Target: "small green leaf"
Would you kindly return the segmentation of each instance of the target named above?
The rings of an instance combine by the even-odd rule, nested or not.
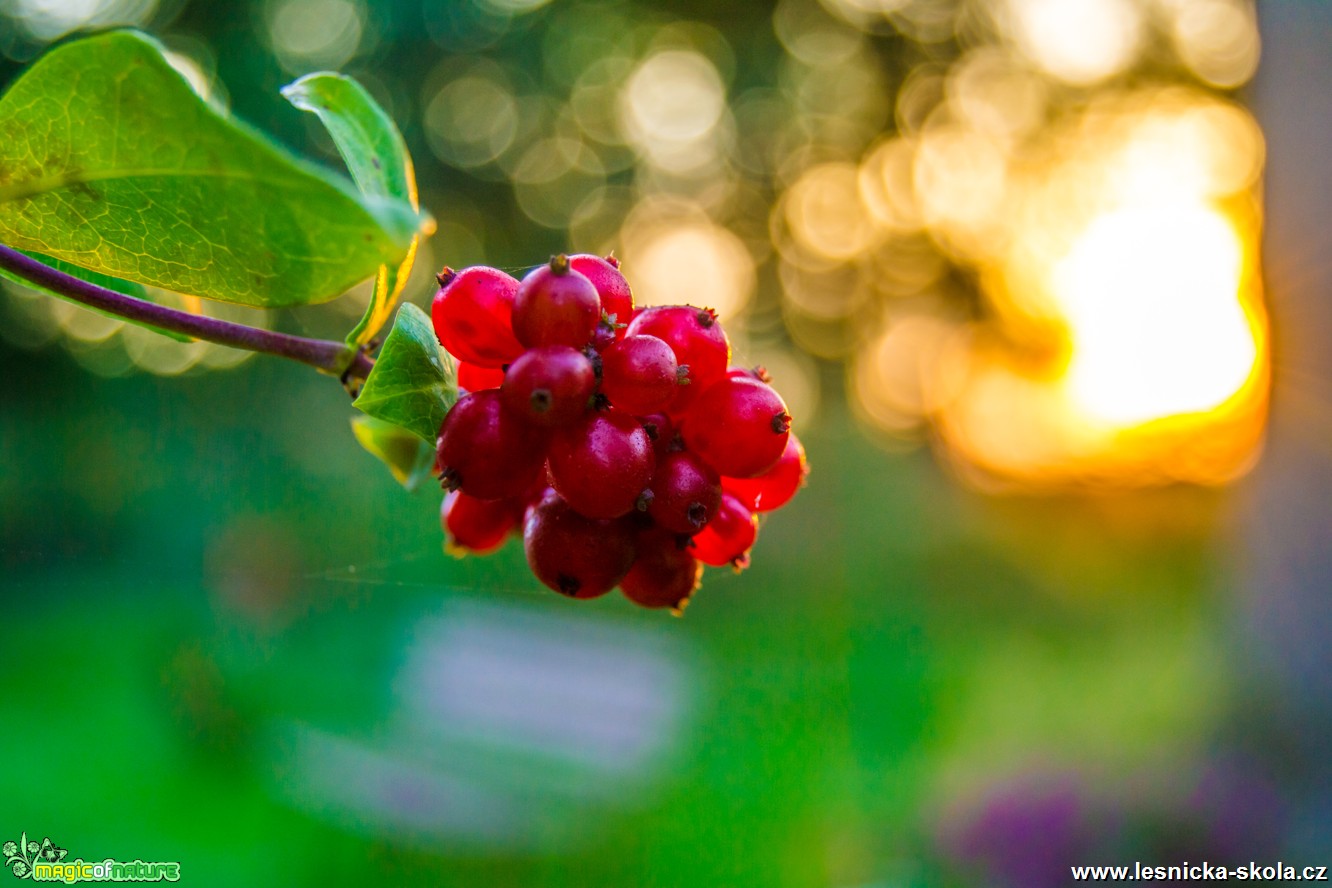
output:
[[[435,448],[424,441],[413,432],[400,426],[366,415],[352,418],[353,434],[363,448],[386,464],[397,481],[410,492],[431,475]]]
[[[115,277],[217,300],[266,307],[312,303],[334,298],[384,265],[400,263],[423,224],[418,212],[401,198],[359,196],[347,181],[286,152],[247,126],[220,113],[201,98],[164,58],[160,45],[140,34],[120,30],[71,41],[42,56],[0,99],[0,240]]]
[[[24,254],[66,274],[128,296],[147,301],[152,301],[144,287],[140,284],[106,276],[97,272],[82,268],[52,257],[24,250]],[[127,323],[133,324],[182,342],[190,342],[191,338],[182,334],[162,329],[149,324],[99,310],[81,303],[76,303],[81,307]],[[62,299],[70,299],[62,293],[41,287],[0,267],[0,277],[33,290]]]
[[[371,416],[408,429],[424,441],[433,444],[446,414],[457,398],[456,369],[451,358],[440,349],[430,320],[421,309],[409,302],[399,308],[396,320],[362,390],[352,405]]]
[[[370,197],[405,200],[414,208],[419,208],[413,166],[404,140],[391,118],[357,81],[339,74],[322,72],[308,75],[283,88],[282,93],[296,107],[316,114],[328,130],[360,191]],[[369,342],[386,323],[410,275],[414,262],[419,235],[400,265],[385,264],[379,269],[371,299],[361,320],[347,337],[348,344],[359,345]]]
[[[415,187],[405,143],[390,117],[357,81],[336,73],[320,72],[303,77],[282,89],[282,93],[295,107],[316,114],[328,129],[358,188],[366,195],[412,201],[415,195]]]

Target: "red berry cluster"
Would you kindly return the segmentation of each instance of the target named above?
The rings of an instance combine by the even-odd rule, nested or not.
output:
[[[520,527],[527,559],[536,578],[570,598],[596,598],[618,585],[630,600],[647,607],[682,608],[698,586],[703,564],[744,568],[757,533],[757,513],[777,509],[793,496],[807,474],[803,449],[792,432],[785,404],[762,372],[729,367],[731,345],[713,311],[685,305],[634,309],[630,287],[613,257],[558,255],[519,281],[497,269],[481,266],[442,272],[431,315],[440,342],[457,360],[461,396],[445,418],[438,438],[436,468],[446,489],[441,521],[455,551],[487,553]]]

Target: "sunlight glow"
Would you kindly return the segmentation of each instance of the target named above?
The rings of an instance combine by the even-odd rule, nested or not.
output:
[[[917,437],[932,424],[950,460],[964,477],[987,489],[1141,486],[1181,481],[1219,485],[1251,467],[1260,446],[1267,405],[1268,338],[1256,268],[1260,217],[1254,189],[1263,161],[1263,138],[1251,116],[1235,104],[1180,87],[1107,92],[1073,116],[1022,143],[985,123],[989,115],[930,116],[916,137],[882,144],[868,152],[859,169],[859,196],[876,236],[860,238],[874,264],[877,290],[901,302],[887,311],[879,333],[858,350],[850,378],[860,416],[898,439]],[[946,280],[926,277],[905,288],[889,281],[913,223],[925,229],[938,252],[975,271],[984,310],[974,317],[947,309]],[[835,299],[805,285],[805,276],[784,275],[788,305],[802,308],[801,318],[848,316],[865,300]],[[802,230],[800,216],[786,221],[805,260],[842,258]],[[967,82],[955,79],[948,102],[967,102]],[[832,283],[841,271],[825,265],[818,273]],[[854,276],[840,285],[856,293]]]
[[[1254,333],[1236,297],[1241,283],[1242,247],[1232,227],[1215,212],[1199,205],[1160,208],[1133,208],[1098,217],[1054,271],[1054,295],[1066,312],[1073,352],[1066,379],[1074,403],[1096,419],[1114,423],[1144,422],[1172,415],[1215,409],[1240,389],[1250,374],[1258,351]]]
[[[1247,194],[1261,161],[1261,138],[1247,116],[1232,106],[1168,91],[1155,95],[1119,98],[1096,108],[1028,168],[1015,171],[1008,243],[980,259],[985,288],[1003,322],[977,338],[957,397],[938,412],[944,437],[965,474],[984,486],[1140,485],[1171,482],[1222,483],[1247,470],[1256,455],[1266,411],[1267,339],[1256,274],[1257,205]]]
[[[1133,0],[1011,0],[1012,30],[1018,45],[1033,62],[1057,78],[1076,84],[1089,84],[1119,72],[1132,62],[1142,42],[1142,12]]]

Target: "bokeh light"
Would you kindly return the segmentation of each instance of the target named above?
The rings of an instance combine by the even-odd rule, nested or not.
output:
[[[81,27],[104,27],[118,25],[142,25],[151,19],[158,6],[157,0],[9,0],[0,6],[0,13],[16,21],[25,33],[33,39],[43,42],[51,41]]]
[[[1096,82],[1124,70],[1133,60],[1143,38],[1143,8],[1134,0],[1009,0],[1001,14],[1006,28],[1021,52],[1033,63],[1054,77],[1072,84],[1084,85]]]
[[[1258,46],[1250,7],[1193,0],[1154,4],[1132,0],[1014,0],[968,13],[960,7],[953,23],[970,45],[951,60],[923,59],[905,73],[895,99],[896,132],[885,133],[849,157],[836,135],[816,149],[806,142],[772,223],[786,322],[796,343],[818,355],[849,360],[847,381],[858,416],[899,441],[934,440],[963,477],[989,489],[1225,482],[1252,465],[1264,423],[1269,356],[1257,267],[1256,185],[1263,161],[1263,137],[1244,108],[1205,88],[1162,77],[1131,87],[1118,81],[1146,58],[1161,66],[1163,51],[1208,86],[1236,86],[1252,74]],[[792,57],[810,64],[825,44],[852,53],[858,39],[796,4],[783,4],[774,19]],[[828,4],[829,10],[871,34],[883,22],[908,31],[907,4]]]
[[[267,20],[272,48],[284,66],[295,74],[323,68],[338,68],[344,66],[361,48],[364,36],[366,9],[358,0],[271,0],[267,10]]]
[[[688,173],[715,159],[715,143],[712,137],[727,110],[721,78],[712,63],[699,52],[669,50],[654,54],[641,62],[629,78],[622,93],[621,123],[628,140],[649,163],[674,173]]]
[[[724,322],[739,315],[753,295],[756,280],[753,262],[744,245],[734,233],[708,220],[705,213],[663,203],[648,203],[635,209],[623,236],[623,257],[626,267],[632,269],[636,302],[643,304],[678,304],[683,300],[714,308]]]

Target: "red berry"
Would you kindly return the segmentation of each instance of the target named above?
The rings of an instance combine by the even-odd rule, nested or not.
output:
[[[442,424],[437,444],[436,469],[447,489],[459,489],[478,499],[498,499],[522,495],[538,480],[544,461],[544,438],[502,408],[500,390],[490,389],[465,395],[453,405]]]
[[[432,320],[437,337],[445,349],[456,358],[482,367],[497,368],[522,354],[522,346],[515,337],[512,325],[512,313],[519,284],[513,277],[492,268],[477,265],[456,273],[447,268],[438,276],[442,286],[435,296],[432,305]]]
[[[808,469],[804,449],[793,432],[788,438],[784,451],[776,464],[766,472],[754,478],[739,478],[723,477],[722,482],[724,490],[737,498],[749,508],[758,512],[772,511],[786,504],[804,484]]]
[[[534,424],[549,427],[570,423],[585,413],[596,386],[596,379],[592,363],[581,351],[565,346],[547,346],[529,350],[511,364],[507,370],[501,390],[504,406],[516,416]]]
[[[614,318],[617,339],[625,336],[625,326],[630,322],[633,312],[633,302],[631,288],[618,267],[618,261],[611,257],[603,258],[588,254],[579,254],[568,257],[571,268],[587,277],[599,294],[603,315]]]
[[[701,530],[712,518],[720,504],[722,489],[719,477],[713,470],[692,454],[681,451],[668,454],[658,461],[653,478],[648,513],[659,526],[678,534],[694,534]]]
[[[658,531],[640,536],[638,543],[638,556],[619,586],[626,597],[640,606],[651,608],[672,608],[678,615],[698,586],[703,567],[675,535]]]
[[[613,518],[626,514],[634,508],[639,496],[651,481],[655,460],[652,443],[645,430],[634,417],[611,408],[594,413],[585,419],[556,433],[549,451],[550,478],[555,489],[578,512],[592,518]]]
[[[749,563],[748,553],[757,538],[757,517],[738,500],[727,493],[723,493],[718,510],[706,527],[693,537],[690,546],[691,553],[705,564],[716,566],[732,565],[736,570],[744,569]]]
[[[512,500],[483,500],[472,497],[460,490],[447,492],[441,507],[441,523],[449,538],[450,549],[462,554],[467,552],[482,554],[498,548],[504,541],[509,532],[517,527],[521,517],[521,511]]]
[[[680,390],[672,412],[678,412],[712,382],[725,376],[730,356],[729,342],[713,310],[682,305],[651,307],[640,311],[627,329],[627,335],[649,335],[664,340],[675,354],[678,364],[689,368],[690,384]]]
[[[608,348],[602,354],[602,392],[616,408],[638,415],[662,411],[673,401],[688,370],[678,365],[672,349],[658,337],[646,335],[628,335],[624,339]]]
[[[578,598],[592,598],[605,594],[623,578],[632,565],[635,555],[634,533],[625,520],[594,520],[580,514],[552,491],[528,511],[524,524],[524,547],[529,566],[536,577],[550,588],[567,596]]]
[[[562,254],[528,274],[518,288],[513,311],[513,328],[518,341],[529,348],[551,345],[562,345],[580,349],[591,341],[601,316],[601,304],[595,288],[587,278],[570,267],[568,258]]]
[[[457,365],[457,383],[459,388],[469,392],[473,392],[493,388],[498,388],[504,380],[504,370],[500,368],[483,367],[460,360]]]
[[[726,377],[706,388],[692,403],[683,423],[682,434],[687,448],[695,452],[722,475],[738,478],[753,478],[769,470],[781,457],[790,433],[790,417],[781,398],[770,386],[753,379],[742,377]]]

